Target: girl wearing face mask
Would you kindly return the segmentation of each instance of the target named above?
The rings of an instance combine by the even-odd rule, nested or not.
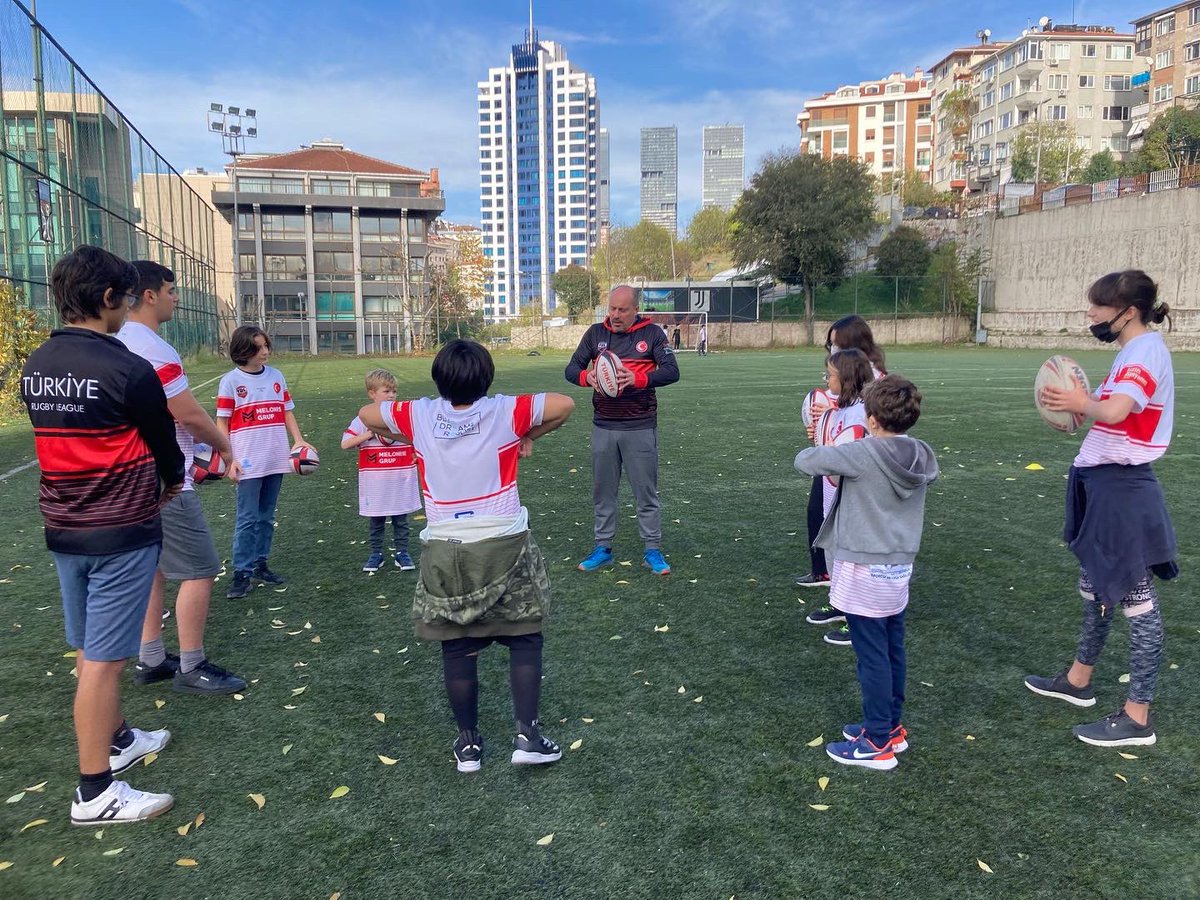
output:
[[[1158,299],[1156,284],[1140,269],[1108,274],[1093,284],[1088,291],[1090,331],[1099,341],[1119,344],[1120,350],[1106,378],[1090,396],[1079,384],[1070,390],[1046,388],[1041,396],[1048,408],[1082,414],[1094,421],[1069,472],[1064,538],[1081,563],[1079,590],[1083,600],[1083,620],[1078,648],[1070,666],[1056,676],[1028,676],[1024,682],[1031,691],[1082,707],[1095,705],[1091,676],[1119,607],[1129,623],[1129,695],[1122,708],[1094,723],[1074,727],[1074,735],[1086,743],[1104,747],[1147,745],[1157,742],[1150,710],[1164,646],[1163,622],[1153,575],[1167,580],[1177,575],[1175,537],[1160,486],[1150,464],[1165,453],[1172,437],[1174,388],[1172,359],[1161,335],[1147,326],[1170,322],[1168,305]]]

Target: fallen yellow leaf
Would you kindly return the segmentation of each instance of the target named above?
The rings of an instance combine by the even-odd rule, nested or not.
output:
[[[143,766],[148,766],[158,759],[158,754],[155,752],[151,752],[144,757],[142,761]]]
[[[124,848],[122,847],[108,850],[103,852],[102,855],[108,857],[113,857],[118,855],[123,852]]]
[[[677,689],[677,693],[682,694],[686,693],[686,688],[682,685]]]
[[[555,833],[550,833],[541,838],[536,841],[537,845],[542,846],[548,846],[553,840],[555,836]]]
[[[308,689],[307,685],[292,690],[292,695],[297,696],[304,693]]]
[[[23,791],[11,796],[6,800],[6,804],[11,804],[19,802],[25,796],[25,792]]]
[[[166,704],[165,700],[157,699],[154,702],[157,709],[162,709]]]
[[[1126,777],[1119,773],[1114,773],[1114,777],[1120,780],[1124,783],[1129,783]]]
[[[73,658],[77,657],[78,651],[76,650],[72,650],[63,654],[63,658]]]
[[[990,874],[994,874],[994,873],[990,866],[986,863],[980,859],[977,859],[977,863],[979,868],[984,872]]]
[[[377,754],[377,756],[381,763],[388,766],[396,765],[399,761],[397,759]]]
[[[206,814],[202,812],[195,817],[194,822],[194,827],[197,829],[201,827],[205,822],[206,820]]]
[[[175,865],[181,867],[194,867],[198,865],[197,859],[189,858],[181,858],[176,861]]]
[[[240,701],[244,700],[244,694],[236,693],[232,695],[234,701]]]
[[[11,861],[0,861],[0,871],[6,870],[14,866],[14,863]]]
[[[829,777],[825,776],[821,776],[818,780],[818,786],[821,791],[825,791],[827,788],[830,781]]]
[[[52,861],[52,867],[58,867],[66,858],[65,856],[61,856]]]
[[[348,786],[339,786],[333,790],[329,798],[330,799],[335,799],[340,798],[348,794],[350,790]]]
[[[283,709],[288,710],[293,710],[297,708],[294,704],[287,704],[283,706]]]
[[[265,796],[260,793],[251,793],[247,795],[256,805],[260,810],[265,806],[266,800]]]
[[[583,742],[582,739],[577,739],[571,744],[569,749],[573,751],[577,750],[581,747]]]
[[[584,717],[580,720],[586,724],[591,724],[595,721],[594,718],[588,717]]]
[[[290,751],[294,745],[292,744],[285,744],[282,749],[282,755],[287,755]]]
[[[968,741],[974,741],[977,739],[972,735],[969,734],[965,736],[965,740]]]
[[[632,566],[632,562],[630,561],[623,561],[619,563],[622,566]]]
[[[0,723],[4,722],[8,719],[10,714],[2,714],[4,715],[0,715]]]
[[[341,892],[335,892],[331,894],[329,900],[340,900],[341,896]]]
[[[630,581],[624,580],[619,580],[615,582],[618,585],[628,585]]]
[[[377,712],[373,714],[375,719],[381,723],[385,722],[386,718],[385,713],[381,712]]]
[[[699,695],[692,699],[693,704],[694,703],[701,703],[703,700],[703,695]]]
[[[20,834],[31,829],[48,823],[49,820],[43,818],[32,820],[20,829]]]
[[[827,811],[830,807],[824,804],[809,804],[810,808],[811,808],[817,811]]]
[[[311,640],[311,643],[317,644],[321,643],[321,639],[319,635],[315,635]]]
[[[186,836],[192,828],[193,823],[190,821],[179,827],[175,831],[181,836]]]
[[[1118,682],[1122,684],[1126,684],[1130,682],[1130,673],[1125,673],[1118,677]]]
[[[1124,752],[1119,752],[1119,756],[1127,760],[1134,760],[1139,758],[1136,755]]]
[[[669,631],[669,625],[664,625],[660,626],[655,626],[654,629],[655,632],[660,632],[660,633]]]
[[[811,747],[815,747],[820,746],[823,742],[823,734],[806,743],[806,746]]]

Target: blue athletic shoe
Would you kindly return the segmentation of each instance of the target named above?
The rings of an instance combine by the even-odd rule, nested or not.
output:
[[[889,743],[895,753],[901,753],[907,750],[909,746],[907,739],[907,729],[901,724],[892,729],[889,735]],[[848,740],[852,741],[866,733],[863,723],[845,725],[842,730],[843,736]]]
[[[651,570],[656,575],[668,575],[672,570],[666,561],[660,549],[652,549],[646,551],[643,558],[643,565]]]
[[[414,571],[416,567],[413,560],[407,551],[396,551],[394,558],[395,566],[399,568],[403,571]]]
[[[598,569],[603,566],[612,564],[613,560],[613,553],[610,547],[597,546],[589,556],[578,565],[578,569],[585,572],[590,572]]]
[[[362,572],[373,573],[379,570],[383,565],[383,554],[380,552],[372,552],[368,559],[364,564],[362,568]]]
[[[879,770],[889,770],[895,768],[897,764],[894,748],[890,739],[882,748],[874,745],[865,734],[860,734],[856,739],[845,741],[827,743],[826,748],[827,755],[836,762],[844,765],[864,767]]]

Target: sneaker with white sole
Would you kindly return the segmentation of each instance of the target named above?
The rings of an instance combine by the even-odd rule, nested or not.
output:
[[[539,722],[535,721],[528,727],[523,726],[521,730],[514,739],[511,761],[513,765],[532,765],[552,763],[559,760],[562,754],[559,746],[541,734]]]
[[[823,641],[829,644],[836,646],[847,647],[852,646],[852,640],[848,626],[844,625],[841,628],[827,632],[823,637]]]
[[[826,604],[808,614],[805,620],[807,623],[820,626],[846,621],[845,614],[830,605]]]
[[[371,553],[367,560],[362,567],[362,572],[372,573],[376,572],[383,567],[384,559],[382,552],[375,551]]]
[[[895,753],[901,753],[907,750],[909,746],[907,739],[908,732],[903,725],[898,725],[889,732],[889,744]],[[847,740],[854,741],[865,733],[865,728],[861,722],[844,726],[842,730],[843,735]]]
[[[1146,725],[1139,725],[1122,708],[1097,722],[1073,727],[1073,733],[1078,739],[1090,745],[1102,747],[1148,746],[1156,743],[1153,718],[1149,716]]]
[[[394,556],[394,565],[404,571],[412,571],[417,568],[410,554],[406,551],[397,551]]]
[[[180,671],[174,675],[172,687],[175,692],[204,695],[223,695],[235,693],[245,690],[248,684],[245,680],[206,659],[195,668],[186,673]]]
[[[179,657],[168,653],[162,663],[152,667],[146,665],[139,660],[135,665],[133,679],[136,685],[143,686],[173,678],[179,670],[180,663]]]
[[[122,773],[152,753],[158,753],[169,744],[171,737],[169,730],[163,729],[148,732],[132,727],[133,740],[127,748],[110,747],[110,767],[114,775]]]
[[[453,751],[456,761],[457,771],[467,773],[480,771],[483,748],[483,742],[478,730],[460,731],[453,745]]]
[[[855,739],[841,742],[832,742],[826,745],[827,756],[843,765],[863,767],[878,770],[889,770],[895,768],[898,763],[891,742],[886,742],[882,748],[874,745],[864,734]]]
[[[831,584],[829,574],[819,575],[813,573],[809,573],[801,576],[797,576],[794,580],[795,585],[799,587],[821,587],[828,588]]]
[[[171,795],[146,792],[135,789],[123,781],[114,780],[106,790],[91,800],[83,803],[77,788],[71,807],[71,820],[73,825],[85,827],[143,821],[155,818],[169,811],[174,805],[174,799]]]
[[[1068,669],[1055,676],[1045,676],[1029,675],[1024,680],[1025,686],[1031,691],[1039,695],[1063,700],[1078,707],[1092,707],[1096,702],[1093,689],[1090,684],[1083,687],[1076,687],[1069,682],[1067,675]]]

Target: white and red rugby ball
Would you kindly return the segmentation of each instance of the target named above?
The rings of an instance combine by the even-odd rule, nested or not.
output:
[[[191,471],[193,482],[197,484],[218,480],[224,477],[228,468],[219,451],[205,443],[195,443]]]
[[[835,399],[826,388],[815,388],[807,393],[802,402],[801,415],[804,426],[810,430],[814,428],[821,412],[835,405]],[[819,412],[814,416],[814,406]]]
[[[597,389],[608,397],[613,398],[617,397],[621,389],[618,378],[618,372],[622,367],[619,357],[609,349],[601,352],[594,362],[594,373]]]
[[[1042,364],[1035,379],[1034,390],[1035,405],[1040,416],[1050,427],[1068,434],[1074,434],[1086,419],[1084,415],[1063,410],[1053,411],[1044,406],[1042,395],[1044,388],[1053,386],[1065,390],[1073,390],[1078,383],[1090,396],[1091,388],[1086,373],[1076,361],[1064,355],[1054,355]]]
[[[290,455],[293,469],[298,475],[309,475],[313,473],[319,468],[320,460],[316,450],[308,445],[292,451]]]

